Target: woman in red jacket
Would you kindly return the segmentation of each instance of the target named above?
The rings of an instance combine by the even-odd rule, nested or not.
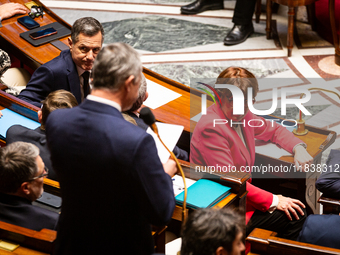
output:
[[[280,125],[265,120],[261,117],[255,115],[249,111],[247,104],[247,92],[248,88],[252,88],[253,102],[258,91],[258,84],[254,75],[245,69],[238,67],[229,67],[220,74],[217,80],[218,84],[228,84],[236,86],[243,92],[245,100],[244,105],[245,107],[243,115],[233,115],[233,97],[231,92],[227,89],[216,89],[221,99],[221,103],[216,103],[207,109],[207,114],[202,116],[196,126],[191,140],[190,159],[192,163],[204,166],[225,166],[225,169],[232,166],[238,170],[245,170],[250,171],[255,161],[255,138],[266,141],[272,141],[289,152],[294,153],[295,165],[300,166],[313,163],[313,159],[305,149],[306,145],[285,128]],[[294,240],[297,238],[306,216],[305,206],[301,201],[280,195],[276,195],[254,186],[250,180],[247,184],[246,221],[248,234],[256,227],[278,232],[282,237]],[[226,124],[222,124],[214,125],[214,120],[225,120]],[[231,125],[232,122],[243,123],[236,125]]]

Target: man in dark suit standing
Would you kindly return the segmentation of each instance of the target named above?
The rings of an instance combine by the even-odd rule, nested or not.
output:
[[[43,192],[43,179],[47,176],[48,172],[39,154],[39,148],[32,144],[23,142],[16,142],[0,149],[0,220],[12,224],[39,231],[43,228],[55,230],[59,215],[54,212],[38,207],[32,205],[32,202],[41,196]]]
[[[177,172],[174,160],[170,160],[164,165],[160,162],[153,138],[142,129],[124,120],[120,111],[128,110],[137,99],[141,79],[142,65],[138,54],[131,46],[120,43],[105,46],[98,55],[95,61],[93,71],[93,88],[91,94],[80,106],[69,109],[62,109],[52,112],[47,120],[46,127],[47,142],[51,152],[52,165],[58,176],[62,193],[63,204],[59,223],[55,254],[152,254],[154,249],[150,225],[165,225],[171,218],[175,204],[171,176]]]
[[[92,68],[94,60],[101,48],[104,38],[104,31],[102,25],[95,19],[91,17],[85,17],[77,20],[74,22],[71,32],[71,38],[68,39],[70,49],[62,51],[59,56],[39,67],[33,74],[31,79],[24,90],[17,97],[39,107],[41,106],[41,101],[45,99],[50,92],[61,89],[70,91],[76,98],[79,105],[90,92],[89,81],[90,72]]]

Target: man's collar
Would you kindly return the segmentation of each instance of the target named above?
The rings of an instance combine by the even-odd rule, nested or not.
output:
[[[92,95],[88,95],[86,98],[89,100],[95,101],[101,103],[109,105],[115,108],[121,112],[121,106],[117,103],[111,100],[110,100],[100,97]]]
[[[76,65],[76,69],[77,69],[78,76],[80,76],[87,70],[85,70],[80,67]],[[91,73],[91,69],[89,72]]]

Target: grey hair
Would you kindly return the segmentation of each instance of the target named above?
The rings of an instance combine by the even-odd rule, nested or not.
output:
[[[114,43],[106,46],[99,52],[94,62],[93,71],[93,87],[96,89],[108,89],[112,91],[118,91],[124,83],[127,78],[132,75],[135,77],[135,82],[141,76],[142,68],[142,64],[139,55],[139,53],[130,46],[124,43]]]
[[[104,39],[104,30],[100,22],[92,17],[84,17],[75,21],[72,27],[71,32],[71,37],[73,44],[77,43],[79,39],[79,34],[82,33],[86,35],[87,36],[93,36],[101,32],[102,36],[102,43]]]
[[[27,181],[34,177],[38,170],[36,159],[39,154],[39,148],[31,143],[21,142],[15,142],[8,145],[0,150],[0,192],[7,193],[15,193],[20,187],[22,183]]]

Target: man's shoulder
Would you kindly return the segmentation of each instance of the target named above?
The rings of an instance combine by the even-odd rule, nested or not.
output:
[[[17,141],[21,140],[22,136],[30,136],[28,137],[34,136],[38,136],[40,137],[45,135],[41,132],[39,132],[36,130],[30,129],[24,126],[20,125],[13,125],[7,130],[6,134],[7,142],[16,141]]]
[[[59,68],[65,68],[65,63],[72,61],[72,56],[71,58],[70,50],[65,50],[61,52],[60,55],[47,62],[40,67],[54,68],[52,69]]]

